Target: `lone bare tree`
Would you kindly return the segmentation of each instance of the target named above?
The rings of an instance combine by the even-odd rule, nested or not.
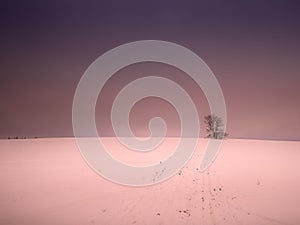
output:
[[[206,130],[208,139],[209,138],[218,139],[222,139],[228,135],[224,130],[224,124],[221,118],[213,114],[211,115],[204,116],[204,122],[206,125]]]

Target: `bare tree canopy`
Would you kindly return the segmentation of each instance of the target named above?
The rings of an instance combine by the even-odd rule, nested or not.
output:
[[[206,130],[208,139],[209,138],[218,139],[222,139],[228,135],[224,130],[224,124],[221,118],[213,114],[211,115],[204,116],[204,122],[206,125]]]

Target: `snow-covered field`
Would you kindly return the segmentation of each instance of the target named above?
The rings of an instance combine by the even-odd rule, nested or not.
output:
[[[137,188],[118,185],[105,180],[90,169],[82,158],[73,138],[60,138],[54,139],[0,140],[0,224],[31,225],[37,224],[41,225],[68,224],[72,225],[97,224],[107,225],[112,224],[161,224],[174,225],[178,224],[229,225],[241,224],[254,225],[300,224],[300,142],[247,140],[225,140],[221,151],[213,165],[204,173],[200,173],[198,169],[203,150],[207,143],[207,139],[200,139],[198,148],[190,162],[177,175],[162,183],[147,187]],[[167,138],[165,148],[160,154],[168,155],[175,138]],[[106,138],[104,142],[116,145],[113,139]],[[115,153],[117,157],[118,151],[115,147]],[[123,152],[121,158],[126,159]]]

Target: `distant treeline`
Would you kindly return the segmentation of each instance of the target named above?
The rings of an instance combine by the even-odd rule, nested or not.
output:
[[[7,139],[36,139],[39,137],[35,136],[33,137],[19,136],[9,137],[11,136],[7,137]]]

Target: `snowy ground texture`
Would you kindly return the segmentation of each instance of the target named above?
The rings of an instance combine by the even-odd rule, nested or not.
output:
[[[203,151],[208,139],[200,139],[198,148],[190,162],[176,175],[165,182],[156,185],[140,188],[121,186],[105,180],[90,169],[82,158],[73,138],[60,138],[56,139],[0,140],[0,225],[32,225],[37,224],[48,225],[74,225],[97,224],[110,225],[135,224],[150,225],[163,224],[170,225],[185,224],[220,225],[280,225],[300,225],[300,142],[267,141],[253,140],[237,140],[229,139],[224,142],[220,153],[213,165],[204,173],[199,173],[198,168]],[[112,139],[106,138],[105,142],[115,144]],[[169,137],[170,147],[175,140]],[[165,152],[169,152],[167,143]]]

